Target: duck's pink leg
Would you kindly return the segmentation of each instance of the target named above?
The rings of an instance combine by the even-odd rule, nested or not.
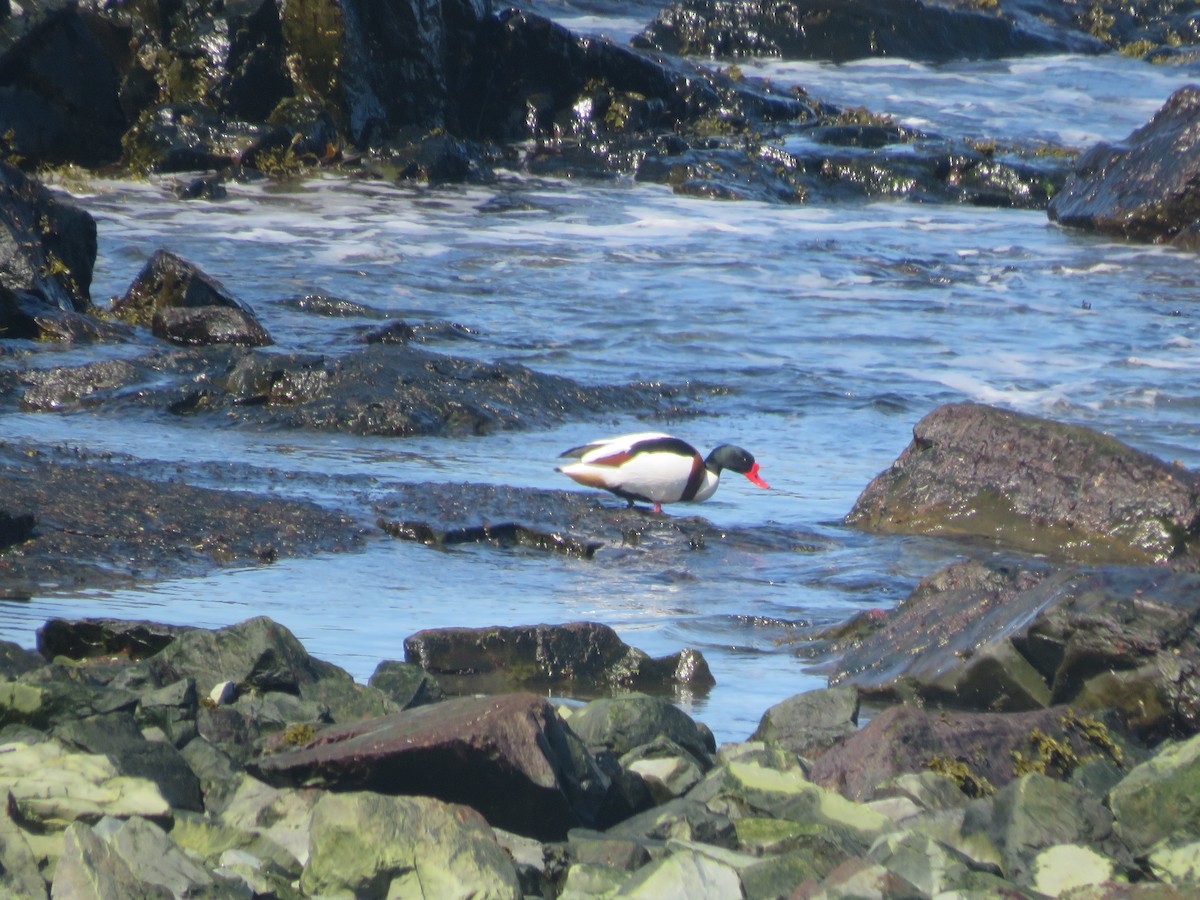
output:
[[[654,514],[662,514],[662,510],[661,503],[655,501],[654,506]]]

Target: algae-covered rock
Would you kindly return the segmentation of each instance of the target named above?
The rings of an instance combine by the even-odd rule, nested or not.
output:
[[[1169,565],[1194,570],[1200,563],[1195,546],[1200,505],[1200,477],[1179,465],[1172,465],[1092,430],[978,404],[966,403],[941,406],[914,425],[912,442],[890,468],[875,478],[857,500],[846,522],[871,531],[974,536],[1059,559],[1111,563]]]
[[[343,894],[425,898],[472,896],[480,898],[521,898],[521,893],[516,871],[484,819],[470,808],[441,802],[427,797],[396,797],[356,792],[322,796],[313,809],[310,855],[300,881],[301,890],[315,894]]]
[[[1193,837],[1170,838],[1156,844],[1147,856],[1146,861],[1149,870],[1156,878],[1165,883],[1192,890],[1200,889],[1200,842]]]
[[[1116,819],[1115,830],[1135,855],[1144,854],[1160,841],[1174,835],[1194,835],[1200,832],[1200,735],[1183,742],[1169,744],[1160,749],[1152,758],[1134,768],[1109,794],[1109,804]]]

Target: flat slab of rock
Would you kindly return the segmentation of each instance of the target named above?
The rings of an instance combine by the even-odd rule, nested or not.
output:
[[[1143,734],[1194,733],[1200,726],[1200,669],[1200,636],[1194,622],[1200,610],[1200,576],[1194,573],[1171,572],[1152,567],[1054,570],[1038,563],[982,563],[974,561],[954,564],[926,578],[886,619],[876,632],[852,639],[831,669],[830,680],[888,700],[913,699],[965,709],[1018,711],[1065,703],[1118,710],[1131,728]]]
[[[4,550],[5,567],[0,568],[0,592],[24,590],[31,593],[82,586],[112,585],[133,578],[165,577],[199,573],[233,562],[269,562],[279,557],[356,547],[363,532],[347,517],[330,512],[314,504],[138,477],[112,464],[82,461],[61,451],[52,454],[13,444],[0,444],[0,495],[17,508],[36,510],[36,525],[32,538]]]
[[[1126,564],[1166,564],[1191,571],[1200,568],[1200,476],[1093,431],[983,405],[965,403],[942,406],[925,416],[913,429],[914,439],[892,466],[869,483],[847,517],[847,523],[876,532],[954,535],[997,540],[1022,551],[1082,562]]]
[[[570,827],[597,824],[594,818],[608,788],[598,770],[582,761],[587,754],[544,698],[519,693],[495,697],[457,698],[350,725],[326,729],[305,746],[262,757],[249,765],[251,773],[272,784],[401,795],[424,795],[473,806],[495,826],[543,840],[562,839]]]
[[[577,697],[618,688],[661,689],[683,684],[704,691],[716,683],[701,653],[687,648],[672,655],[655,659],[623,642],[611,627],[595,622],[578,622],[559,625],[538,625],[510,627],[426,629],[407,638],[404,643],[406,660],[434,674],[443,687],[452,693],[501,692],[526,688],[554,686]]]

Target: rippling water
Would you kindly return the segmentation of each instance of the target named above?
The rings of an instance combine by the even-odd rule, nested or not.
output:
[[[697,512],[718,524],[770,535],[762,551],[689,552],[666,566],[611,552],[589,562],[479,546],[440,551],[389,540],[372,541],[364,552],[292,561],[123,590],[47,596],[0,607],[0,636],[32,645],[34,629],[49,616],[115,615],[212,626],[266,613],[292,628],[313,652],[365,679],[380,659],[402,657],[402,638],[423,627],[598,620],[615,626],[628,642],[659,655],[689,644],[704,650],[719,684],[710,696],[680,699],[724,740],[745,739],[769,704],[824,683],[794,651],[798,629],[898,601],[914,582],[963,550],[937,541],[865,537],[839,526],[860,490],[904,448],[914,422],[940,403],[969,398],[1088,425],[1166,458],[1200,466],[1200,377],[1195,256],[1063,231],[1037,213],[894,202],[818,207],[725,203],[676,196],[661,186],[533,180],[514,173],[487,187],[416,188],[323,178],[286,190],[233,185],[225,202],[178,202],[164,184],[97,183],[78,199],[99,221],[100,254],[92,296],[120,295],[153,250],[165,246],[204,268],[254,307],[283,351],[347,352],[365,322],[299,313],[285,301],[316,291],[368,304],[410,321],[451,321],[470,327],[476,338],[432,345],[438,351],[509,360],[595,384],[645,380],[702,385],[695,413],[665,425],[703,448],[728,440],[752,449],[776,491],[763,493],[735,478]],[[13,438],[130,452],[149,461],[233,461],[273,490],[361,509],[395,482],[437,480],[569,488],[553,470],[557,452],[596,436],[664,425],[623,417],[471,439],[388,439],[251,430],[156,415],[132,421],[100,412],[0,416],[0,434]],[[1123,138],[1196,72],[1114,59],[1056,57],[933,67],[890,61],[840,66],[772,62],[755,67],[835,103],[867,106],[932,132],[1079,143]],[[121,347],[41,350],[36,364],[55,365],[137,350]],[[572,24],[621,35],[630,23],[584,12]],[[371,495],[348,493],[327,475],[372,475]]]

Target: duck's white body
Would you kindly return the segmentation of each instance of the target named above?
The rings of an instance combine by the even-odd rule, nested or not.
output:
[[[701,502],[711,497],[719,485],[721,468],[731,468],[744,474],[760,487],[768,487],[757,475],[758,466],[746,451],[726,446],[713,451],[707,460],[687,442],[661,432],[643,432],[595,441],[564,452],[561,456],[577,458],[577,462],[562,466],[557,470],[581,484],[609,491],[633,503],[638,500],[654,504],[656,512],[660,512],[662,503]]]

